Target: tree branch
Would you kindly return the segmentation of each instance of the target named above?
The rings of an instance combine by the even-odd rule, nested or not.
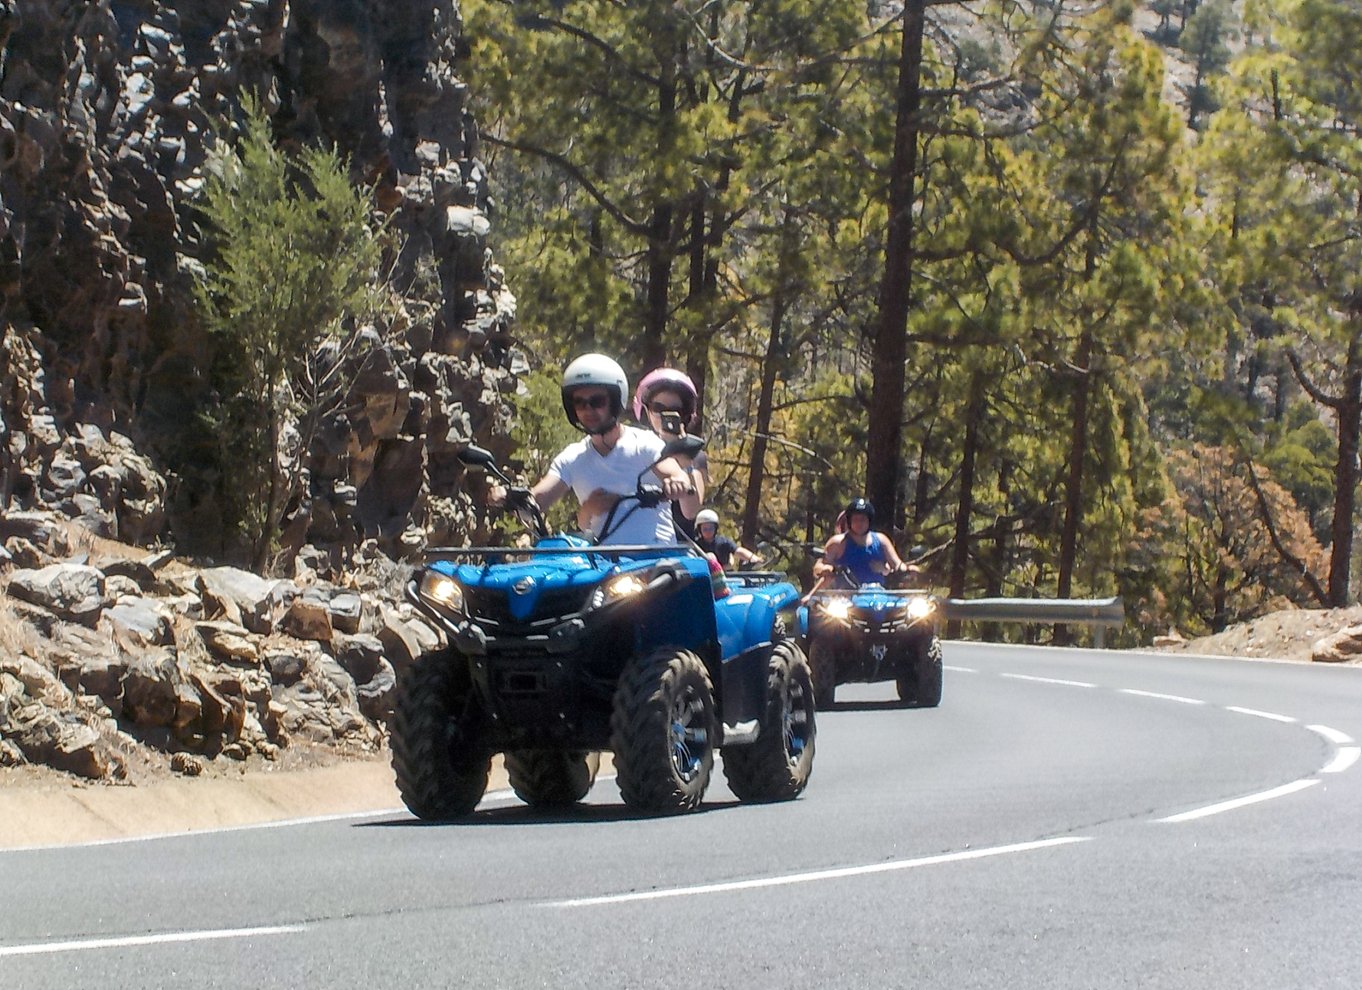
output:
[[[580,168],[562,154],[532,145],[503,139],[484,134],[483,140],[494,145],[513,151],[538,157],[553,164],[567,172],[605,211],[635,235],[647,237],[650,229],[649,224],[640,222],[630,216],[619,206],[607,197],[595,182]]]
[[[1257,476],[1256,466],[1251,459],[1246,457],[1249,479],[1258,505],[1260,518],[1267,529],[1271,542],[1281,559],[1299,572],[1308,585],[1320,606],[1328,604],[1328,596],[1318,580],[1303,562],[1286,548],[1279,535],[1269,506]]]

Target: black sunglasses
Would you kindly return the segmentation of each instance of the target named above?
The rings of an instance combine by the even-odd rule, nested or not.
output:
[[[610,401],[608,396],[599,394],[589,396],[572,396],[572,403],[574,408],[581,409],[589,408],[594,409],[601,409],[606,408]]]
[[[672,407],[664,405],[660,403],[655,403],[650,405],[651,412],[661,415],[671,413],[682,414],[684,411],[683,407]]]

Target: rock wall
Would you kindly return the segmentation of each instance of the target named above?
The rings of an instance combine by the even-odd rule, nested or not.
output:
[[[197,415],[215,402],[206,376],[214,346],[194,318],[190,274],[205,249],[192,212],[213,126],[239,114],[242,92],[261,93],[284,143],[331,142],[351,160],[356,180],[376,184],[376,201],[404,245],[392,265],[406,306],[393,325],[372,328],[351,370],[356,381],[346,406],[326,421],[308,458],[309,482],[289,521],[290,550],[310,543],[311,564],[340,564],[367,538],[393,556],[460,539],[472,519],[454,452],[470,438],[504,453],[514,378],[507,333],[515,305],[487,248],[491,203],[475,125],[455,69],[462,54],[458,5],[448,0],[189,0],[170,4],[131,0],[0,0],[0,504],[5,510],[48,509],[81,519],[97,533],[143,544],[167,538],[189,553],[220,554],[228,550],[215,495],[230,481],[210,459]]]

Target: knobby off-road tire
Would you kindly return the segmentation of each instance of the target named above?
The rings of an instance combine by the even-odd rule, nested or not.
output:
[[[827,710],[834,706],[837,683],[836,651],[832,643],[820,638],[811,638],[807,662],[810,667],[817,711]]]
[[[486,791],[492,754],[486,744],[480,714],[473,703],[472,688],[464,658],[452,650],[441,650],[420,656],[399,681],[391,731],[392,762],[399,792],[407,808],[420,819],[440,821],[468,816]]]
[[[712,774],[717,726],[712,683],[702,660],[691,651],[666,646],[630,661],[620,679],[613,699],[612,746],[618,785],[626,805],[650,813],[672,813],[692,810],[700,804]]]
[[[584,798],[593,785],[599,766],[599,754],[594,753],[545,750],[520,750],[505,753],[505,763],[511,788],[522,801],[534,808],[562,808],[569,807]]]
[[[927,645],[919,650],[914,664],[915,674],[900,674],[897,679],[897,690],[901,702],[918,707],[937,707],[941,703],[943,684],[943,655],[939,639],[933,636]]]
[[[751,744],[725,747],[722,752],[724,773],[731,791],[742,801],[759,802],[792,800],[804,790],[812,770],[816,727],[813,680],[807,659],[796,644],[787,640],[774,647],[768,666],[767,703],[757,741]]]

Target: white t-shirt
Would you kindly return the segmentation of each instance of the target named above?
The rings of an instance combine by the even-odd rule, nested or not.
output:
[[[631,495],[637,491],[639,473],[645,471],[661,456],[665,441],[651,432],[624,425],[618,442],[605,456],[599,453],[588,437],[565,448],[551,463],[548,472],[570,486],[580,502],[599,489],[620,495]],[[676,539],[669,502],[665,500],[653,508],[643,507],[632,500],[620,504],[604,544],[675,545]],[[591,520],[591,531],[599,533],[608,513],[602,513]],[[658,478],[649,471],[643,478],[644,484],[658,484]],[[628,517],[619,522],[626,512]]]

